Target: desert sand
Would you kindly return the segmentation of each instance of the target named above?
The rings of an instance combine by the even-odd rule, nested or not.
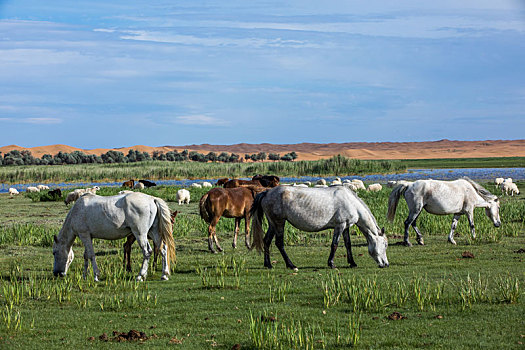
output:
[[[185,149],[206,154],[211,151],[218,153],[222,152],[237,153],[242,157],[246,154],[262,152],[284,154],[294,151],[298,154],[298,160],[314,160],[331,157],[338,154],[357,159],[423,159],[501,157],[525,157],[525,139],[521,140],[456,141],[445,140],[422,142],[358,142],[321,144],[315,143],[283,144],[249,144],[243,143],[231,145],[213,145],[207,144],[180,146],[165,146],[155,147],[140,145],[111,149],[127,154],[130,149],[151,153],[155,150],[165,152],[172,150],[181,151]],[[54,145],[27,148],[15,145],[0,147],[0,152],[5,153],[15,149],[20,150],[29,149],[36,158],[46,154],[54,155],[60,151],[65,152],[81,151],[87,154],[94,154],[99,155],[110,150],[101,148],[93,149],[84,149],[58,144]]]

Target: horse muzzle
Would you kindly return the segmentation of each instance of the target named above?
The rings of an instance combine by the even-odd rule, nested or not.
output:
[[[501,226],[501,222],[499,221],[495,223],[494,222],[494,226],[497,228],[499,228]]]

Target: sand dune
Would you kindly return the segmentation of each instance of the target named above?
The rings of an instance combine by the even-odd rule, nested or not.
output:
[[[246,153],[250,154],[260,152],[285,154],[294,151],[298,154],[298,160],[313,160],[331,157],[338,154],[357,159],[421,159],[454,158],[507,157],[525,157],[525,140],[498,140],[476,141],[461,141],[442,140],[438,141],[418,142],[381,142],[373,143],[363,142],[319,144],[313,143],[285,144],[271,144],[267,143],[257,144],[242,143],[233,145],[213,145],[207,144],[180,146],[169,146],[155,147],[140,145],[112,149],[127,154],[130,149],[151,153],[155,151],[166,152],[172,150],[181,151],[185,149],[202,153],[207,153],[211,151],[218,153],[223,152],[236,153],[243,157]],[[20,150],[29,149],[35,157],[41,157],[45,154],[54,155],[60,151],[69,153],[77,150],[89,154],[95,154],[99,155],[110,150],[101,148],[93,149],[82,149],[65,145],[55,145],[26,148],[15,145],[0,147],[0,152],[5,153],[15,149]]]

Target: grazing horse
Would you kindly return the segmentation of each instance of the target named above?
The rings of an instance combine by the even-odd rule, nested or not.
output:
[[[394,188],[389,197],[387,217],[389,221],[393,221],[400,196],[403,194],[409,209],[409,213],[408,217],[405,221],[404,244],[411,247],[409,240],[409,229],[412,225],[417,235],[417,241],[420,246],[424,244],[422,235],[416,225],[416,220],[423,209],[432,214],[441,215],[454,214],[450,233],[447,240],[452,244],[456,244],[453,237],[459,218],[462,214],[466,215],[470,225],[472,237],[475,238],[475,233],[473,215],[474,208],[479,207],[485,208],[486,215],[492,220],[495,227],[499,227],[501,224],[499,214],[499,201],[497,197],[475,182],[467,177],[453,181],[421,180],[400,184]]]
[[[250,249],[249,237],[250,209],[255,195],[264,188],[257,187],[239,187],[237,188],[213,188],[200,199],[199,205],[201,218],[205,220],[209,225],[208,230],[208,248],[212,253],[216,253],[213,247],[213,241],[219,251],[223,251],[218,241],[216,234],[216,226],[222,216],[229,218],[235,218],[235,228],[232,246],[236,249],[237,238],[241,219],[245,218],[245,244]]]
[[[124,262],[124,267],[128,272],[132,272],[131,263],[131,255],[132,245],[136,240],[135,235],[129,235],[126,241],[123,246],[124,254],[123,260]],[[154,251],[153,265],[156,269],[157,263],[157,259],[159,251],[159,247],[154,244],[154,246],[153,253]],[[173,211],[170,216],[170,220],[173,226],[176,217],[179,211]]]
[[[373,214],[364,202],[351,190],[343,186],[338,186],[323,188],[306,188],[286,186],[279,186],[257,195],[251,208],[253,244],[260,253],[264,249],[264,267],[272,268],[270,257],[270,245],[274,235],[276,239],[276,244],[288,268],[297,270],[296,266],[291,262],[284,249],[284,231],[286,221],[298,229],[309,232],[316,232],[331,228],[334,228],[330,254],[328,260],[328,267],[335,268],[333,259],[342,233],[347,252],[347,261],[352,268],[357,266],[352,256],[349,229],[355,223],[367,240],[369,253],[381,268],[389,266],[386,251],[388,244],[384,229],[380,229]],[[262,220],[263,212],[268,221],[268,230],[263,240]]]
[[[121,187],[128,187],[132,189],[134,188],[135,181],[131,179],[130,180],[123,183]]]
[[[260,181],[262,186],[272,188],[278,186],[280,182],[280,178],[274,175],[261,175],[259,174],[252,177],[252,180],[256,180]]]
[[[157,186],[156,183],[152,182],[148,180],[144,180],[140,179],[142,180],[138,180],[138,182],[143,184],[146,188]]]
[[[84,278],[86,277],[89,261],[91,261],[95,281],[98,281],[99,272],[92,243],[93,238],[113,240],[124,238],[131,234],[135,236],[143,253],[143,262],[137,280],[141,281],[146,277],[148,265],[152,250],[148,240],[148,236],[152,238],[155,246],[161,247],[162,265],[162,279],[167,280],[170,273],[169,266],[170,261],[175,261],[175,245],[172,234],[172,225],[170,219],[170,210],[166,203],[161,199],[137,192],[107,197],[86,194],[79,198],[68,214],[58,236],[54,236],[53,252],[54,258],[53,275],[64,277],[74,256],[72,246],[75,238],[79,237],[85,247],[84,258]]]

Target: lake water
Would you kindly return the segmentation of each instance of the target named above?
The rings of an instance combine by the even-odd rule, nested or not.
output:
[[[525,168],[466,168],[464,169],[410,169],[406,173],[394,174],[376,174],[361,176],[340,176],[341,179],[360,179],[366,182],[374,182],[385,183],[390,180],[405,180],[412,181],[420,179],[452,180],[467,176],[474,180],[481,181],[493,180],[498,177],[506,178],[510,177],[515,180],[525,180]],[[96,185],[100,187],[119,187],[122,182],[81,182],[77,183],[56,183],[46,184],[51,188],[60,188],[62,189],[84,187],[91,187]],[[208,180],[205,179],[201,180],[156,180],[157,185],[163,185],[187,187],[194,182],[201,183],[207,181],[214,183],[215,179]],[[313,182],[323,178],[330,182],[336,177],[281,177],[281,183],[300,182],[310,181]],[[9,187],[14,187],[20,192],[25,192],[26,188],[30,186],[36,186],[37,182],[32,184],[16,184],[12,185],[6,184],[0,184],[0,193],[6,193]]]

